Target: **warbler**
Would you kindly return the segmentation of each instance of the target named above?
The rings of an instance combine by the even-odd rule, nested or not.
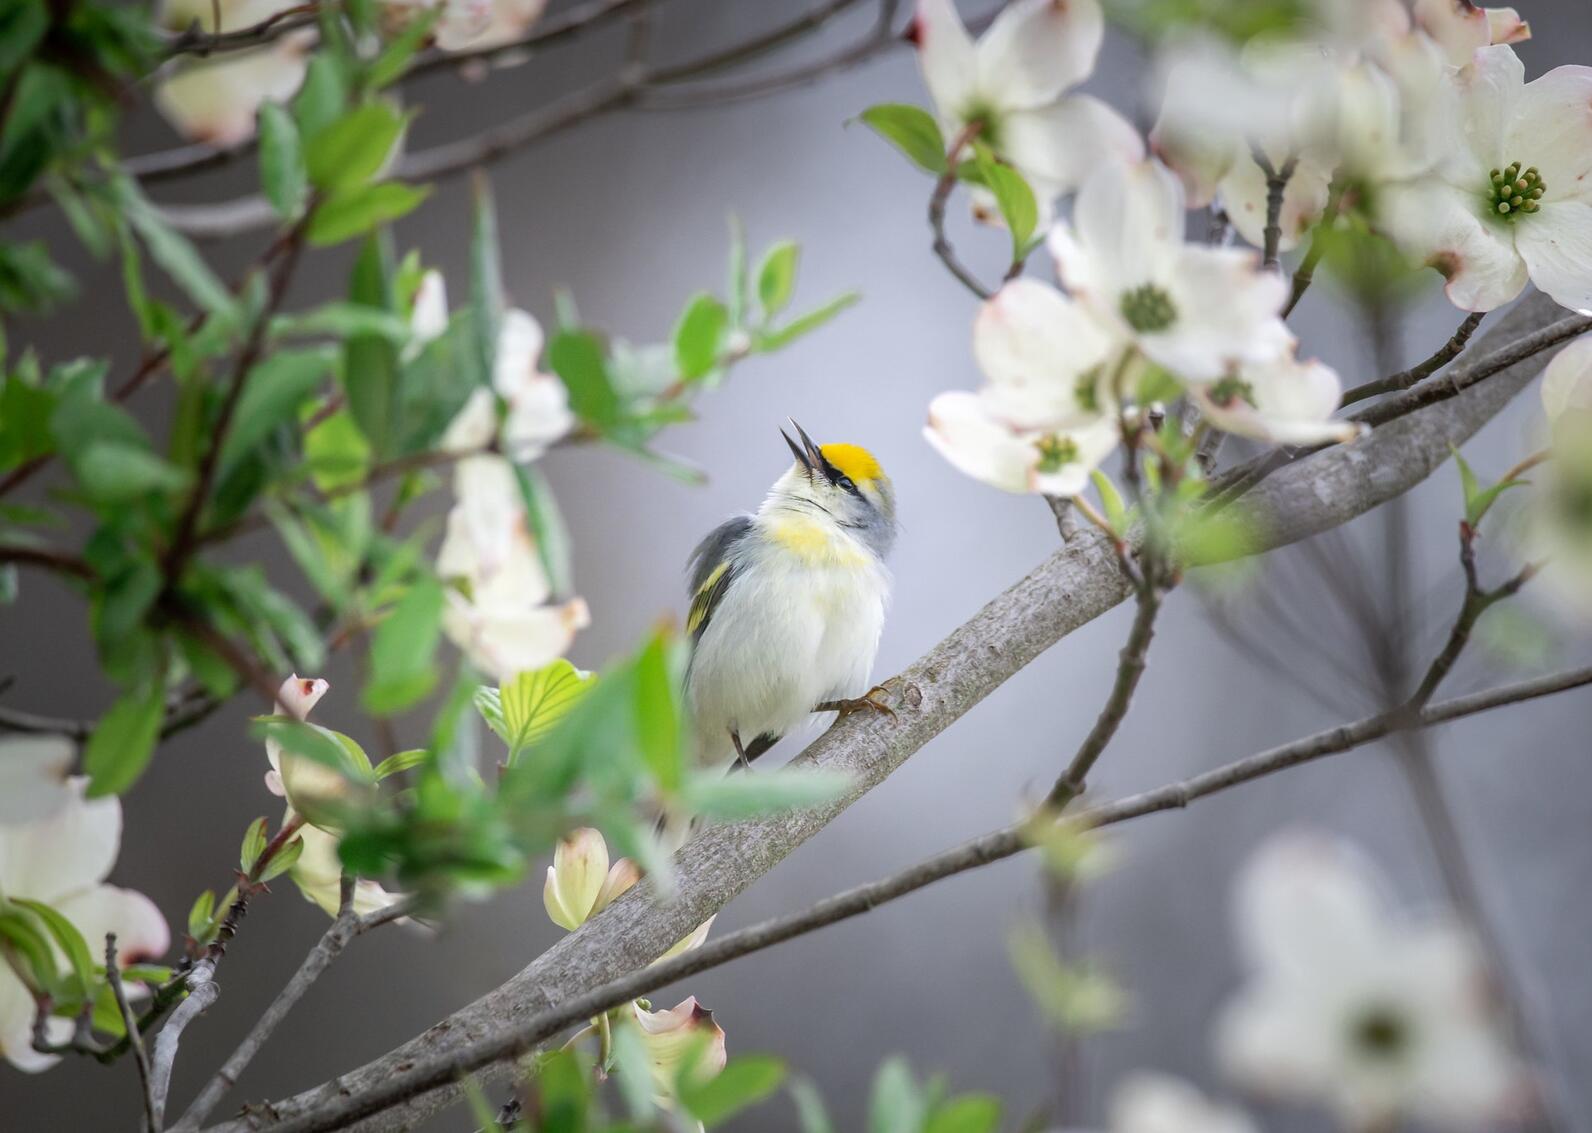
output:
[[[897,535],[894,490],[878,461],[867,449],[851,444],[817,444],[792,420],[801,444],[780,430],[796,461],[773,485],[757,513],[727,519],[694,549],[689,567],[692,598],[687,624],[693,647],[686,678],[686,694],[695,724],[699,761],[712,766],[736,758],[743,764],[759,756],[815,712],[873,709],[888,713],[877,686],[863,694],[877,653],[892,580],[885,562]]]

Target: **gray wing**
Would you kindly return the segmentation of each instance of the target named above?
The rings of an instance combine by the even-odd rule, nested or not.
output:
[[[687,629],[694,641],[701,637],[735,575],[731,554],[734,547],[752,527],[752,517],[742,515],[729,519],[711,532],[692,552],[690,563],[692,601],[687,621]]]

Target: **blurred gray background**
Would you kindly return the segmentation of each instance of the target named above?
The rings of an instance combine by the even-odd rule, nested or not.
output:
[[[682,562],[697,538],[729,513],[752,508],[789,458],[776,429],[791,414],[818,438],[868,444],[897,482],[904,530],[893,561],[898,583],[877,674],[896,672],[1056,547],[1057,531],[1041,501],[999,494],[953,472],[919,437],[932,394],[978,382],[969,347],[973,302],[932,258],[924,213],[929,181],[850,117],[877,101],[926,102],[910,49],[895,48],[856,68],[773,98],[683,112],[622,113],[593,120],[493,166],[511,299],[548,320],[554,287],[569,287],[586,319],[634,341],[662,341],[691,291],[721,288],[728,214],[743,218],[754,250],[785,236],[803,244],[798,308],[857,287],[864,303],[793,349],[745,364],[666,445],[708,471],[706,486],[686,487],[614,452],[562,450],[544,462],[574,530],[578,586],[594,612],[571,657],[590,668],[630,646],[661,614],[684,612]],[[993,1090],[1006,1100],[1009,1129],[1063,1090],[1056,1046],[1009,967],[1006,939],[1014,923],[1045,914],[1045,890],[1035,862],[1022,858],[956,878],[896,904],[693,979],[656,997],[668,1005],[691,993],[715,1010],[734,1052],[775,1051],[822,1087],[842,1130],[858,1129],[873,1068],[894,1051],[963,1090]],[[1095,957],[1131,991],[1133,1010],[1119,1031],[1087,1041],[1064,1112],[1072,1123],[1099,1125],[1111,1082],[1134,1067],[1177,1072],[1230,1097],[1216,1076],[1208,1043],[1214,1012],[1238,982],[1229,926],[1233,871],[1268,833],[1300,821],[1353,836],[1381,861],[1411,903],[1437,899],[1440,876],[1390,752],[1371,747],[1113,830],[1118,868],[1082,892],[1067,946]],[[1592,697],[1573,693],[1451,725],[1432,734],[1443,780],[1515,974],[1540,1000],[1551,1059],[1570,1084],[1575,1129],[1592,1129],[1592,901]],[[1120,608],[1045,654],[725,911],[716,928],[728,931],[884,873],[1009,820],[1048,786],[1102,703],[1129,613]],[[355,944],[249,1070],[231,1104],[294,1092],[381,1053],[515,972],[555,938],[535,879],[485,905],[463,905],[435,939],[390,929]],[[1137,704],[1090,785],[1103,797],[1155,785],[1373,709],[1374,701],[1318,667],[1258,665],[1211,624],[1192,585],[1171,599]],[[226,885],[244,825],[279,808],[262,786],[263,752],[242,736],[245,703],[171,742],[128,798],[119,882],[151,894],[178,934],[196,892]],[[326,922],[285,883],[257,902],[220,975],[223,998],[186,1036],[173,1091],[183,1105],[272,997]],[[52,580],[27,573],[23,601],[0,610],[0,672],[18,677],[4,702],[44,713],[93,716],[111,697],[96,672],[83,608]],[[415,148],[460,136],[584,83],[618,61],[620,38],[608,32],[474,86],[444,73],[416,85]],[[133,1067],[69,1063],[35,1078],[0,1064],[0,1130],[132,1129],[136,1110]],[[114,270],[67,252],[86,297],[60,317],[7,328],[49,359],[108,352],[121,372],[137,357]],[[1414,572],[1422,654],[1440,641],[1461,591],[1454,553],[1457,478],[1446,468],[1414,495]],[[677,1],[660,5],[653,50],[662,59],[691,53],[785,20],[796,4]],[[452,180],[397,234],[465,291],[468,195]],[[1537,37],[1521,49],[1530,74],[1592,56],[1592,7],[1583,0],[1525,2]],[[1333,600],[1296,557],[1279,557],[1243,587],[1280,586],[1320,642],[1365,671]],[[1294,318],[1307,352],[1327,357],[1352,385],[1370,375],[1364,336],[1321,285]],[[1473,465],[1494,475],[1526,450],[1538,410],[1527,395],[1469,446]],[[1138,114],[1142,57],[1113,35],[1090,88]],[[1459,320],[1439,296],[1412,311],[1405,338],[1409,360],[1426,355]],[[362,737],[347,656],[336,657],[318,719]],[[321,254],[301,276],[289,302],[308,304],[340,293],[347,256]],[[862,36],[872,15],[865,4],[770,65],[817,56]],[[162,189],[159,200],[216,200],[253,187],[244,168]],[[954,230],[967,257],[990,279],[998,273],[1003,237],[973,232],[956,206]],[[148,114],[130,123],[127,153],[170,145],[166,127]],[[778,1097],[735,1128],[794,1130],[789,1101]],[[1444,691],[1459,692],[1505,672],[1476,651]],[[1312,1113],[1258,1108],[1269,1129],[1325,1129]],[[277,549],[264,540],[237,550],[297,584]],[[60,222],[36,215],[16,227],[74,247]],[[224,268],[243,265],[260,244],[256,236],[217,251]],[[1373,547],[1381,529],[1374,516],[1351,531],[1348,546]],[[137,406],[152,421],[169,409],[159,383]],[[1375,590],[1380,569],[1337,560]],[[1564,628],[1560,648],[1585,653],[1586,638]],[[1267,644],[1296,657],[1305,645],[1285,636]],[[461,1111],[430,1127],[469,1129]]]

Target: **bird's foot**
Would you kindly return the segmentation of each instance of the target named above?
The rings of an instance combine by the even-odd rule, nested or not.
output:
[[[899,678],[892,678],[882,684],[874,686],[869,692],[860,697],[821,702],[814,706],[813,712],[835,711],[843,718],[860,711],[869,711],[887,716],[894,720],[897,715],[887,702],[892,694],[891,685],[897,682]]]

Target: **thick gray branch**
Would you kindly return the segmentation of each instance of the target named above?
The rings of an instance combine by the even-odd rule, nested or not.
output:
[[[368,1091],[396,1073],[399,1065],[429,1059],[502,1035],[533,1017],[649,962],[777,864],[983,698],[1058,640],[1125,600],[1130,590],[1108,541],[1093,529],[1084,531],[904,671],[896,691],[894,721],[863,713],[841,720],[798,757],[804,764],[849,773],[853,785],[843,797],[824,807],[713,828],[688,844],[678,856],[678,898],[668,906],[652,903],[642,886],[621,898],[579,931],[563,939],[504,984],[383,1057],[312,1090],[262,1109],[286,1121]],[[1263,549],[1281,546],[1341,525],[1420,483],[1539,373],[1550,355],[1545,351],[1455,396],[1387,424],[1356,444],[1327,450],[1279,470],[1245,497]],[[1533,295],[1508,312],[1482,340],[1489,351],[1550,323],[1560,309],[1545,297]],[[450,1086],[402,1102],[358,1125],[365,1130],[404,1129],[453,1099],[456,1090]],[[255,1115],[217,1128],[233,1133],[270,1127],[270,1118]]]

